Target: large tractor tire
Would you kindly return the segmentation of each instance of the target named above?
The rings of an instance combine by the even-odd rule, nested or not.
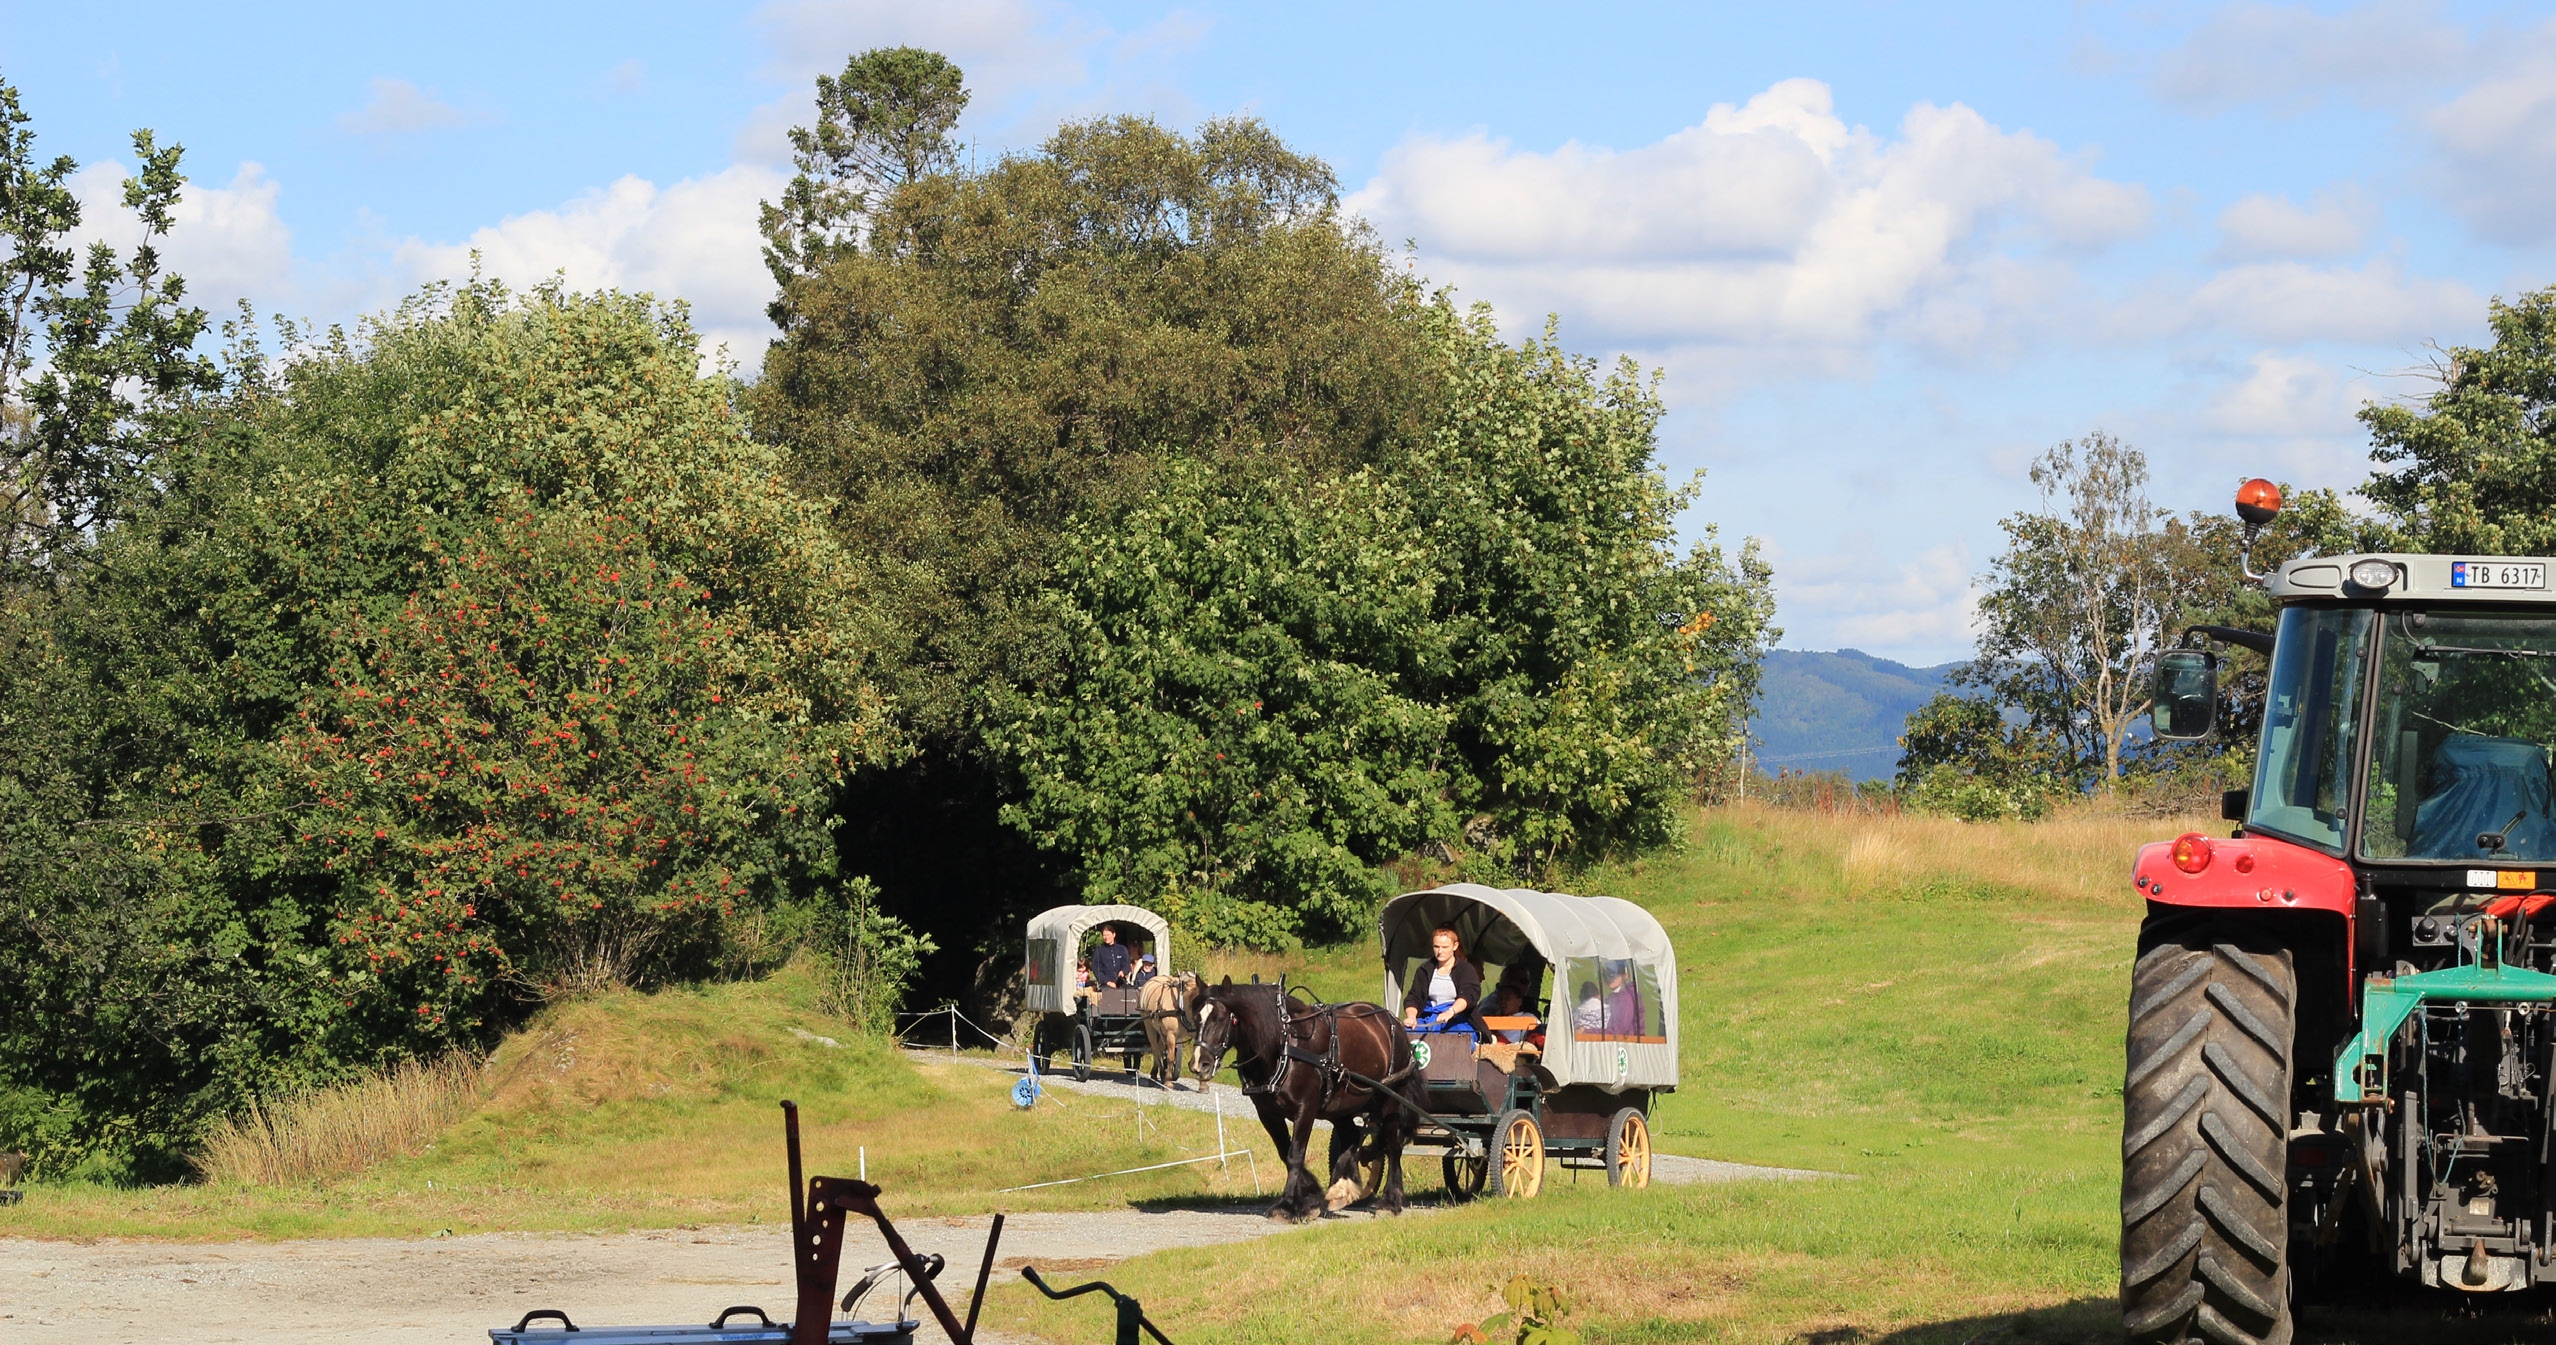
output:
[[[2287,1152],[2294,1059],[2295,972],[2291,953],[2258,929],[2232,919],[2175,915],[2150,919],[2133,972],[2127,1045],[2121,1251],[2123,1322],[2132,1345],[2211,1341],[2217,1345],[2286,1345],[2292,1334],[2288,1266]]]

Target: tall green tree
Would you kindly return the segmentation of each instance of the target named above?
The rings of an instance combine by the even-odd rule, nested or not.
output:
[[[774,321],[786,325],[788,285],[857,250],[869,222],[897,190],[952,167],[958,155],[949,137],[969,100],[960,69],[939,54],[911,47],[876,48],[850,58],[840,76],[816,77],[817,125],[790,130],[796,173],[779,204],[763,203],[760,216],[767,265],[786,292],[773,308]]]
[[[2556,554],[2556,286],[2490,304],[2491,347],[2447,350],[2438,371],[2439,387],[2419,406],[2372,403],[2359,413],[2373,440],[2372,457],[2394,467],[2374,472],[2359,491],[2382,509],[2388,526],[2372,541],[2396,549],[2493,554]]]
[[[882,561],[880,599],[907,640],[890,688],[907,723],[928,739],[971,739],[972,696],[1036,672],[1059,648],[1041,590],[1070,521],[1138,498],[1161,462],[1281,460],[1335,467],[1374,460],[1388,442],[1414,434],[1428,371],[1414,293],[1366,236],[1336,214],[1332,173],[1249,120],[1211,122],[1189,137],[1137,118],[1068,124],[1035,153],[1008,157],[979,175],[928,177],[897,195],[874,222],[870,246],[784,288],[789,315],[747,403],[758,432],[786,445],[804,487],[834,497],[842,535]]]
[[[1551,340],[1503,345],[1488,315],[1432,305],[1427,322],[1450,396],[1431,434],[1375,467],[1332,476],[1296,469],[1246,476],[1187,462],[1164,468],[1146,500],[1073,529],[1051,593],[1069,648],[1051,680],[1013,693],[988,731],[1024,790],[1004,815],[1070,863],[1087,896],[1154,906],[1211,941],[1256,943],[1354,934],[1378,897],[1384,861],[1435,844],[1479,876],[1548,875],[1567,864],[1673,840],[1682,806],[1730,764],[1763,647],[1775,637],[1766,569],[1749,549],[1730,559],[1709,539],[1680,557],[1670,523],[1692,496],[1663,481],[1652,462],[1658,399],[1629,366],[1605,378]]]
[[[2147,672],[2156,652],[2172,643],[2171,621],[2188,585],[2176,540],[2162,525],[2168,516],[2148,499],[2146,457],[2132,446],[2098,430],[2081,440],[2061,442],[2035,459],[2029,472],[2042,504],[2000,521],[2008,543],[1982,578],[1977,653],[1950,680],[1986,691],[1992,701],[2019,709],[2028,723],[2063,746],[2071,770],[2087,783],[2108,789],[2121,776],[2124,750],[2136,719],[2148,708]]]
[[[159,147],[151,130],[134,131],[131,141],[142,171],[124,184],[123,201],[140,223],[144,239],[126,256],[104,242],[92,243],[81,260],[65,240],[82,224],[82,209],[66,184],[78,165],[65,155],[39,165],[28,114],[15,87],[0,79],[0,284],[0,567],[21,578],[32,567],[50,567],[147,503],[162,483],[161,459],[193,424],[191,402],[221,386],[215,363],[193,349],[208,325],[204,310],[185,304],[185,281],[165,268],[156,242],[168,233],[183,184],[180,146]]]

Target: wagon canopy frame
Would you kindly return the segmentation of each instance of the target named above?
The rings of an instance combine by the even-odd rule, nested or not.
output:
[[[1084,933],[1102,924],[1136,924],[1151,933],[1157,973],[1172,974],[1170,926],[1159,914],[1132,904],[1060,906],[1041,912],[1027,922],[1025,1008],[1034,1013],[1074,1013],[1070,982],[1073,955]]]
[[[1387,902],[1378,916],[1387,1005],[1401,1004],[1409,973],[1428,960],[1431,934],[1440,925],[1454,928],[1468,957],[1483,967],[1485,994],[1497,983],[1492,969],[1505,970],[1530,950],[1541,958],[1553,979],[1542,1064],[1559,1086],[1590,1084],[1611,1092],[1643,1088],[1674,1088],[1678,1081],[1678,993],[1674,950],[1663,928],[1646,909],[1621,899],[1457,883],[1402,895]]]

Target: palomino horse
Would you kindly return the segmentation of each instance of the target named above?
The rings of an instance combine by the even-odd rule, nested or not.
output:
[[[1200,978],[1194,973],[1182,973],[1179,977],[1155,976],[1139,989],[1144,1029],[1154,1063],[1148,1075],[1168,1090],[1180,1072],[1178,1061],[1188,1001],[1198,988]]]
[[[1188,1002],[1198,1042],[1194,1067],[1201,1080],[1210,1079],[1230,1049],[1244,1088],[1288,1167],[1288,1182],[1270,1213],[1272,1218],[1299,1219],[1346,1206],[1367,1194],[1360,1178],[1361,1156],[1384,1167],[1383,1209],[1398,1214],[1405,1206],[1400,1157],[1421,1113],[1411,1082],[1416,1071],[1408,1039],[1393,1015],[1372,1002],[1309,1006],[1270,984],[1234,985],[1228,977],[1222,984],[1193,991]],[[1306,1150],[1316,1119],[1333,1123],[1328,1191],[1307,1170]],[[1358,1121],[1367,1122],[1364,1146]]]

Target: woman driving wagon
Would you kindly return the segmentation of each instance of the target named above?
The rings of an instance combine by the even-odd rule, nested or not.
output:
[[[1462,954],[1460,937],[1452,927],[1440,926],[1431,935],[1433,962],[1422,975],[1415,976],[1402,1008],[1405,1028],[1415,1032],[1458,1034],[1479,1041],[1471,1020],[1481,994],[1481,972]]]

